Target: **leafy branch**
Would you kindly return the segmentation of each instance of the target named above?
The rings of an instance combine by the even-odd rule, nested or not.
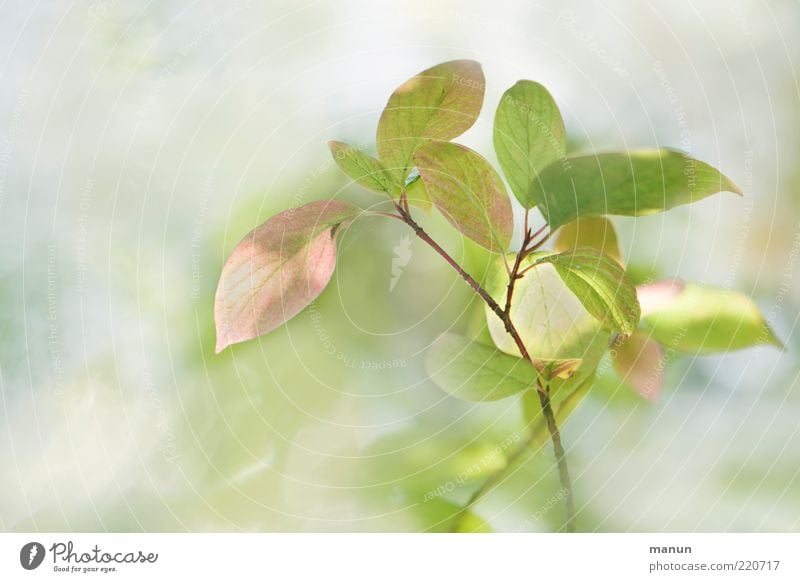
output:
[[[327,142],[339,168],[354,182],[393,201],[395,212],[366,212],[402,221],[439,254],[482,299],[492,345],[449,333],[437,339],[425,358],[429,375],[447,394],[478,403],[521,394],[525,414],[535,392],[540,415],[530,437],[508,456],[506,467],[488,478],[453,518],[454,527],[546,429],[552,444],[565,501],[565,531],[576,531],[574,495],[559,425],[592,383],[601,358],[607,351],[621,380],[647,399],[655,400],[661,390],[664,346],[673,351],[700,354],[740,349],[758,344],[782,345],[752,300],[740,293],[668,280],[634,287],[627,275],[610,215],[635,217],[660,212],[725,191],[742,194],[737,186],[714,167],[675,150],[661,149],[567,156],[565,125],[552,95],[535,81],[520,81],[505,92],[495,112],[493,142],[503,177],[477,152],[451,141],[475,124],[483,104],[485,80],[479,63],[462,59],[433,66],[406,81],[391,95],[380,118],[376,136],[377,158],[341,141]],[[323,292],[331,278],[336,262],[336,236],[364,211],[346,202],[325,199],[282,212],[254,229],[236,246],[222,270],[215,300],[216,352],[271,331],[293,318]],[[422,228],[412,215],[412,206],[439,210],[454,228],[493,255],[488,275],[478,282]],[[507,185],[525,211],[520,251],[507,254],[515,227]],[[536,207],[546,223],[535,231],[529,226],[530,212]]]
[[[519,271],[522,260],[542,244],[547,237],[534,244],[534,234],[526,227],[522,247],[516,256],[509,278],[505,305],[502,309],[495,299],[437,243],[425,231],[411,216],[403,194],[400,202],[395,204],[399,216],[410,226],[417,236],[437,252],[447,263],[451,265],[503,323],[508,333],[514,340],[523,358],[536,366],[511,318],[511,308],[515,283],[520,278]],[[572,485],[564,449],[561,440],[560,433],[552,406],[548,387],[537,377],[535,386],[553,445],[556,457],[560,481],[566,497],[566,531],[575,532],[576,522]],[[472,499],[467,505],[471,505]]]

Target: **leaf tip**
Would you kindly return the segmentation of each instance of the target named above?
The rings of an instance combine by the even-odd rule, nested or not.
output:
[[[788,351],[787,347],[783,341],[781,340],[770,326],[765,324],[764,334],[762,338],[762,344],[774,346],[784,353]]]
[[[459,66],[471,69],[482,72],[483,68],[480,62],[472,59],[461,59],[452,61],[448,63],[442,63],[442,65],[448,65]]]
[[[214,353],[219,354],[229,346],[236,342],[231,340],[229,335],[220,321],[219,317],[215,317],[216,342],[215,343]]]
[[[511,89],[526,87],[533,87],[538,88],[545,89],[542,84],[532,80],[524,79],[520,79],[514,83]]]
[[[227,347],[235,342],[230,339],[230,335],[226,330],[225,316],[224,312],[222,294],[220,288],[218,288],[217,295],[215,299],[215,325],[216,339],[214,351],[215,354],[219,354]]]
[[[742,188],[738,186],[735,182],[726,177],[726,182],[727,190],[741,197],[744,197],[744,192]]]

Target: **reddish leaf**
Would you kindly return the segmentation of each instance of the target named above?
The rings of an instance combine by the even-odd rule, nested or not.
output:
[[[325,200],[314,202],[276,215],[249,233],[236,247],[223,268],[215,298],[215,318],[217,334],[216,353],[232,344],[248,340],[275,329],[296,315],[319,295],[327,285],[334,269],[336,249],[334,235],[339,226],[351,220],[361,212],[357,207],[340,201]]]
[[[641,332],[638,332],[618,343],[611,352],[614,367],[626,383],[637,391],[640,395],[649,400],[657,399],[661,391],[663,376],[663,352],[660,345]]]
[[[489,250],[498,253],[504,253],[509,246],[513,229],[513,216],[511,203],[501,178],[485,159],[465,146],[448,142],[434,142],[418,150],[414,156],[414,160],[432,202],[444,215],[447,220],[463,234]]]
[[[667,306],[685,289],[685,283],[676,279],[667,279],[651,283],[640,285],[636,287],[638,299],[640,304],[642,317],[646,316]]]

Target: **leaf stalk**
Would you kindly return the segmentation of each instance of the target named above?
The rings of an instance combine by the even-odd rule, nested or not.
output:
[[[399,216],[415,233],[422,240],[441,256],[481,298],[503,323],[506,330],[513,339],[523,358],[539,369],[526,347],[511,318],[511,308],[516,281],[528,270],[520,271],[521,264],[526,256],[541,246],[549,238],[550,232],[536,243],[532,242],[548,227],[547,223],[534,233],[528,228],[528,213],[526,213],[523,243],[515,258],[509,277],[505,304],[502,308],[495,299],[446,251],[414,220],[405,201],[405,196],[401,195],[400,202],[394,203]],[[573,490],[566,456],[550,397],[549,387],[542,384],[541,379],[537,378],[536,386],[531,388],[536,390],[555,454],[561,486],[565,493],[565,506],[566,514],[564,530],[571,533],[576,530],[576,519]],[[452,528],[456,531],[468,509],[500,478],[501,474],[491,476],[472,496],[456,516]],[[512,453],[507,459],[506,470],[524,450]],[[534,441],[532,437],[525,442],[525,449]]]

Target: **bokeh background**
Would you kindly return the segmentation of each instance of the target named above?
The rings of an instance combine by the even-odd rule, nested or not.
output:
[[[800,5],[796,0],[554,1],[162,1],[158,2],[7,0],[0,10],[0,531],[438,531],[487,473],[503,465],[504,453],[525,429],[518,399],[478,405],[452,399],[425,377],[425,349],[442,332],[479,326],[481,314],[467,287],[429,249],[393,220],[361,219],[342,234],[337,272],[323,296],[284,329],[214,356],[213,295],[224,258],[250,229],[282,208],[334,196],[368,207],[380,200],[349,183],[330,162],[325,140],[334,138],[371,147],[378,116],[392,88],[418,71],[445,60],[470,57],[484,64],[488,92],[481,120],[459,140],[491,158],[492,112],[502,92],[520,77],[541,81],[562,107],[574,151],[661,145],[681,148],[720,168],[746,189],[746,198],[726,194],[642,220],[614,218],[629,264],[640,276],[677,277],[745,291],[760,305],[788,349],[757,348],[715,357],[670,359],[663,394],[655,404],[643,401],[608,370],[563,427],[583,531],[800,531],[800,344],[795,333],[800,296],[800,79]],[[475,527],[504,531],[549,531],[561,525],[562,513],[550,448],[531,452],[476,508]],[[421,217],[426,227],[478,275],[487,258],[464,242],[437,216]],[[393,259],[402,265],[393,281]]]

